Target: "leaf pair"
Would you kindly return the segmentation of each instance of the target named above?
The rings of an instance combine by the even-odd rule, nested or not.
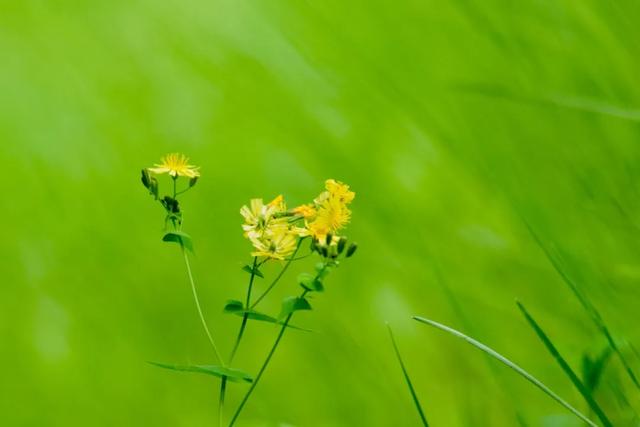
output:
[[[242,267],[242,270],[250,274],[252,274],[258,277],[263,278],[265,278],[264,277],[263,273],[259,270],[257,266],[255,268],[249,265],[246,265]]]

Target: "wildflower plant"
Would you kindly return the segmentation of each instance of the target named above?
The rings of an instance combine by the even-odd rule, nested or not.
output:
[[[351,218],[350,206],[356,194],[347,185],[332,179],[325,181],[325,188],[312,202],[289,209],[282,194],[267,203],[260,198],[253,199],[239,210],[243,220],[242,231],[250,246],[251,262],[242,268],[249,276],[244,301],[231,299],[224,304],[223,312],[241,317],[237,335],[227,359],[222,357],[202,311],[189,261],[189,253],[194,251],[191,237],[182,230],[183,214],[179,196],[194,187],[200,176],[199,168],[189,164],[188,158],[181,154],[170,154],[163,158],[160,164],[142,170],[142,183],[165,210],[165,232],[162,241],[178,244],[183,256],[197,311],[204,330],[212,347],[217,365],[181,365],[158,363],[152,364],[167,369],[208,374],[220,378],[220,391],[218,405],[219,425],[222,425],[227,385],[229,381],[250,383],[249,387],[234,412],[228,425],[232,427],[237,421],[248,400],[263,376],[287,329],[293,328],[290,322],[296,311],[312,309],[309,299],[310,294],[323,292],[327,276],[340,265],[341,261],[352,256],[357,251],[357,245],[349,242],[343,232]],[[278,326],[277,335],[255,377],[242,370],[230,368],[239,349],[250,320],[270,323]],[[279,314],[272,315],[259,311],[258,307],[279,283],[292,263],[312,257],[317,257],[314,270],[298,275],[299,294],[283,299]],[[281,265],[279,272],[259,294],[255,296],[256,278],[266,279],[261,269],[266,263],[277,263]],[[162,195],[158,178],[166,173],[171,181],[169,195]],[[308,244],[308,253],[298,257],[300,249]]]

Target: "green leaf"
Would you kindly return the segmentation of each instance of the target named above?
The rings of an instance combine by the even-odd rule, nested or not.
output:
[[[264,278],[264,276],[262,272],[256,267],[255,270],[249,265],[246,265],[242,267],[242,270],[250,274],[252,274],[252,273],[256,276],[262,278]]]
[[[225,304],[223,311],[226,313],[230,313],[241,312],[244,310],[244,306],[242,302],[238,300],[228,300]]]
[[[317,277],[312,275],[308,273],[301,273],[297,279],[299,284],[306,290],[311,291],[321,292],[325,289],[322,283]]]
[[[222,378],[227,378],[228,380],[237,382],[242,381],[249,382],[249,383],[253,382],[253,378],[246,372],[236,369],[213,365],[177,365],[154,362],[147,362],[153,365],[162,368],[175,371],[199,373],[210,375]]]
[[[278,323],[278,320],[275,318],[266,314],[251,309],[249,310],[244,310],[240,312],[233,313],[240,316],[244,316],[246,314],[248,319],[273,323]]]
[[[316,270],[318,274],[317,276],[319,280],[321,280],[325,278],[330,272],[332,268],[332,264],[330,263],[320,262],[316,264],[315,269]]]
[[[180,231],[171,231],[173,232],[168,232],[163,236],[162,240],[166,242],[173,242],[178,243],[183,249],[187,249],[193,253],[193,246],[191,238],[188,234]]]
[[[241,301],[235,300],[228,300],[224,308],[224,312],[237,315],[237,316],[242,317],[246,314],[248,319],[281,325],[283,325],[283,322],[273,317],[263,313],[257,311],[252,309],[246,311]],[[286,326],[298,330],[310,332],[310,330],[289,324]]]
[[[283,300],[281,312],[279,318],[283,319],[296,311],[305,310],[311,310],[312,308],[308,301],[303,297],[288,297]]]

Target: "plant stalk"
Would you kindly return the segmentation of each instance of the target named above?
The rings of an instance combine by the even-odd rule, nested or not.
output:
[[[183,248],[182,250],[187,271],[195,303],[199,316],[200,320],[218,361],[222,366],[226,366],[224,361],[221,356],[219,351],[211,334],[203,314],[197,293],[189,260],[186,250]]]
[[[304,238],[301,238],[298,243],[293,254],[289,258],[282,269],[273,281],[268,287],[256,300],[250,307],[252,309],[256,307],[276,285],[285,273],[291,264],[295,259],[295,255],[296,255],[301,245]]]
[[[229,427],[234,425],[246,403],[256,387],[265,371],[279,344],[294,313],[293,312],[288,315],[283,324],[272,347],[258,373],[234,414],[230,422]],[[303,298],[309,290],[304,290],[300,297]]]

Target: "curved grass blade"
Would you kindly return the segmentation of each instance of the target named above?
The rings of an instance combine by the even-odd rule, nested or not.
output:
[[[575,373],[559,352],[552,342],[539,325],[528,312],[522,303],[518,301],[515,302],[529,324],[543,343],[549,352],[555,359],[585,400],[589,406],[600,420],[605,427],[611,427],[612,425],[610,421],[593,397],[591,393]]]
[[[387,322],[387,325],[392,344],[399,363],[404,375],[405,379],[422,422],[423,426],[428,427],[428,423],[418,398],[416,394],[408,373],[402,359],[398,348],[391,328]]]
[[[429,319],[413,315],[413,319],[419,322],[427,324],[462,339],[498,360],[519,374],[538,388],[587,424],[592,427],[597,427],[597,425],[576,409],[552,391],[540,381],[532,375],[516,364],[487,346],[476,340],[454,329]]]
[[[216,365],[177,365],[154,362],[147,362],[150,364],[161,368],[175,371],[199,373],[210,375],[222,378],[226,378],[230,381],[237,381],[235,382],[243,381],[251,383],[254,379],[249,374],[240,370]]]
[[[451,307],[463,326],[469,333],[474,334],[475,325],[466,314],[442,272],[440,265],[437,261],[437,257],[433,256],[427,256],[431,261],[431,265],[436,278],[436,283],[439,284]],[[490,356],[487,356],[482,358],[498,383],[498,385],[508,397],[513,408],[514,416],[519,427],[528,427],[525,417],[521,411],[521,403],[516,401],[514,394],[511,390],[510,384],[504,380],[504,376],[499,373],[500,367],[493,363]]]

